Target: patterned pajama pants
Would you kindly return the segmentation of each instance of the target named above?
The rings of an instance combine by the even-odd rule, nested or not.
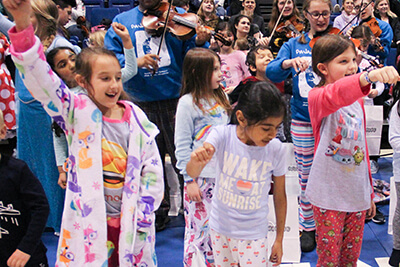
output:
[[[314,222],[312,206],[308,199],[305,195],[306,187],[311,168],[312,163],[314,155],[314,140],[311,123],[294,120],[292,120],[291,129],[292,138],[294,147],[295,157],[297,165],[299,177],[299,181],[301,189],[300,202],[299,217],[300,229],[307,231],[315,230],[315,222]]]
[[[215,231],[211,229],[211,235],[215,264],[216,267],[233,267],[231,266],[249,267],[258,266],[256,267],[268,266],[268,244],[267,237],[261,239],[253,240],[244,240],[240,239],[230,238]]]
[[[328,267],[341,266],[348,267],[357,266],[357,261],[360,255],[362,243],[364,226],[365,222],[366,211],[354,212],[343,212],[323,209],[313,206],[314,216],[316,227],[316,236],[318,260],[317,267],[320,266]]]
[[[197,178],[197,182],[202,193],[202,202],[198,202],[190,201],[187,194],[187,189],[185,184],[184,191],[184,204],[185,226],[184,251],[184,266],[187,267],[192,266],[192,254],[197,251],[196,247],[202,252],[206,261],[206,265],[209,267],[214,266],[214,261],[209,230],[209,219],[211,208],[211,201],[215,184],[215,179],[209,178],[202,178]]]

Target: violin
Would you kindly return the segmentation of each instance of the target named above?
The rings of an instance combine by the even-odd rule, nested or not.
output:
[[[327,30],[321,32],[317,32],[314,36],[313,39],[310,40],[309,44],[311,48],[312,48],[317,40],[321,37],[327,34],[341,34],[341,30],[337,28],[330,26],[326,29]]]
[[[301,34],[300,32],[304,30],[304,25],[302,21],[300,20],[295,16],[291,16],[291,18],[283,21],[279,23],[277,27],[275,32],[281,35],[282,34],[288,38],[296,37],[297,36]]]
[[[370,64],[370,67],[368,68],[382,68],[385,66],[382,64],[375,58],[362,51],[361,52],[360,46],[361,48],[361,43],[359,39],[354,38],[350,38],[351,40],[354,44],[359,50],[360,54],[361,54],[362,58],[366,59]]]
[[[170,7],[168,2],[161,1],[159,5],[156,8],[147,10],[144,11],[144,15],[142,20],[142,24],[146,31],[154,36],[161,36],[162,32],[163,32],[165,27],[176,37],[181,40],[188,40],[196,33],[196,29],[199,19],[197,15],[193,13],[182,13],[184,14],[177,13],[175,5]],[[232,43],[231,41],[227,40],[221,35],[216,33],[211,27],[203,26],[208,29],[214,37],[226,46],[230,46]]]
[[[368,26],[371,30],[375,37],[379,37],[382,33],[382,30],[380,29],[378,21],[373,17],[370,17],[367,21],[363,21],[362,24]]]
[[[361,25],[365,25],[369,27],[376,38],[373,44],[372,45],[375,51],[378,52],[383,52],[384,50],[384,48],[379,41],[378,37],[382,34],[382,30],[380,29],[378,21],[373,17],[370,17],[369,19],[361,23],[363,24]]]

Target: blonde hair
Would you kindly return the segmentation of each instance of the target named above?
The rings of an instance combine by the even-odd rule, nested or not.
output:
[[[57,5],[51,0],[31,0],[32,9],[36,18],[37,22],[35,33],[39,38],[44,46],[44,50],[46,51],[53,41],[57,32],[58,19],[59,15]]]
[[[104,30],[100,30],[89,34],[89,43],[95,47],[104,47],[104,41],[106,33],[106,31]]]
[[[385,0],[388,4],[388,10],[387,15],[392,18],[397,18],[397,15],[393,12],[390,10],[390,2],[387,0]],[[378,4],[383,1],[385,1],[383,0],[376,0],[374,6],[375,4],[374,9],[375,13],[379,14],[380,15],[378,10],[377,9]]]

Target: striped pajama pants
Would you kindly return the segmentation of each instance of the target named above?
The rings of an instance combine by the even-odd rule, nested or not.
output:
[[[299,202],[300,202],[299,217],[300,229],[307,231],[315,230],[315,224],[313,216],[313,211],[312,206],[308,199],[306,198],[305,193],[307,183],[310,172],[314,154],[314,140],[311,123],[297,120],[292,120],[291,126],[291,130],[292,138],[294,146],[295,158],[297,165],[301,190]]]

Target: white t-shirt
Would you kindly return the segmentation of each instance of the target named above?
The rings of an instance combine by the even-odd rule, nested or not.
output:
[[[217,126],[213,128],[206,141],[215,147],[216,169],[216,185],[213,193],[212,208],[210,218],[210,228],[229,237],[240,239],[253,240],[266,237],[268,233],[268,194],[270,190],[272,175],[277,176],[281,176],[285,174],[286,170],[286,155],[285,148],[281,142],[275,138],[266,147],[250,146],[245,144],[238,139],[236,132],[236,125],[228,125],[224,126]]]

